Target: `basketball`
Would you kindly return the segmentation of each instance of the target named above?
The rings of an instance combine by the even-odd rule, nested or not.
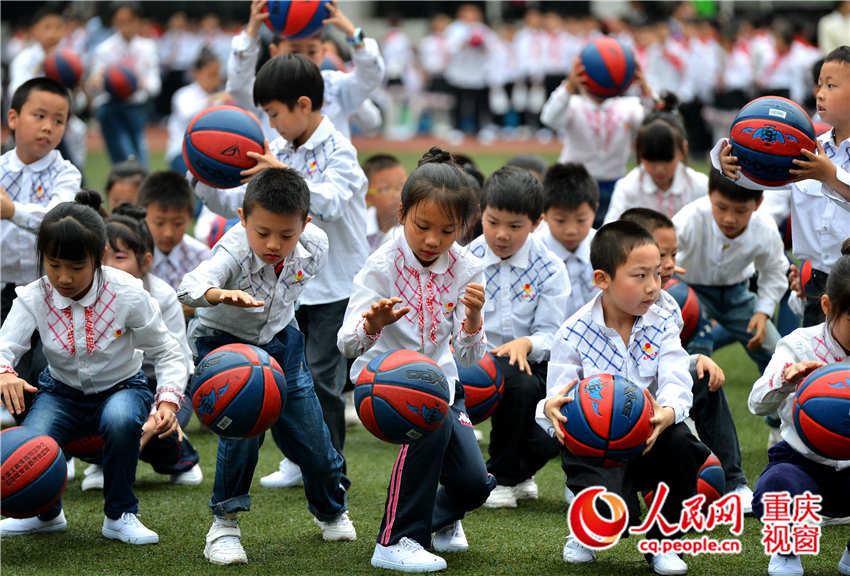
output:
[[[323,21],[329,17],[328,0],[269,0],[262,10],[270,15],[265,22],[268,27],[273,31],[288,39],[305,38],[317,34],[323,26]]]
[[[475,366],[465,367],[456,362],[458,377],[464,389],[465,403],[467,414],[473,424],[478,424],[491,416],[498,406],[504,391],[504,377],[494,357],[488,352]]]
[[[211,249],[231,227],[240,222],[239,218],[226,219],[222,216],[216,216],[216,217],[211,226],[207,241],[208,245]]]
[[[837,460],[850,460],[850,363],[842,362],[821,367],[809,374],[797,388],[793,408],[794,425],[801,440],[815,453],[826,458]]]
[[[698,471],[697,482],[697,494],[701,494],[706,497],[703,506],[703,510],[707,509],[709,505],[719,499],[725,491],[725,474],[719,460],[711,451],[709,455]],[[645,504],[650,508],[654,495],[654,490],[642,492],[642,494]]]
[[[812,266],[811,261],[807,260],[802,260],[799,271],[799,280],[801,289],[805,292],[806,286],[811,279],[812,273]]]
[[[269,428],[279,417],[286,400],[286,380],[278,362],[263,349],[251,345],[238,343],[219,347],[205,356],[198,365],[195,372],[196,389],[192,396],[193,406],[198,418],[215,433],[227,438],[247,438],[259,435]]]
[[[562,426],[566,446],[573,454],[594,464],[609,467],[619,466],[639,456],[645,448],[645,443],[652,430],[650,421],[653,411],[647,391],[641,389],[618,375],[600,374],[586,378],[573,387],[568,396],[574,400],[564,404],[561,409],[568,422]]]
[[[439,428],[448,412],[450,394],[447,380],[438,365],[428,357],[414,351],[401,349],[386,352],[371,360],[358,376],[354,391],[355,406],[359,417],[366,428],[379,439],[394,443],[403,444],[417,440]]]
[[[692,288],[677,279],[672,279],[664,288],[676,301],[681,310],[683,321],[683,326],[680,334],[680,338],[683,346],[690,342],[699,324],[701,312],[698,297]]]
[[[194,117],[188,126],[183,139],[183,159],[190,172],[199,180],[213,187],[225,189],[240,186],[242,177],[240,172],[256,165],[257,161],[246,154],[250,151],[264,153],[264,137],[259,123],[254,116],[242,109],[234,106],[221,105],[208,108]]]
[[[751,101],[739,111],[731,127],[730,134],[731,154],[737,157],[742,172],[750,179],[759,184],[770,186],[780,186],[790,182],[795,178],[787,171],[794,168],[793,159],[805,159],[800,152],[804,149],[814,152],[816,148],[815,133],[811,119],[802,107],[788,99],[774,96],[765,96]]]
[[[633,81],[636,68],[636,62],[632,50],[621,42],[611,37],[604,36],[596,39],[585,45],[580,54],[580,61],[584,68],[584,77],[587,89],[591,94],[600,98],[606,98],[623,94]]]
[[[67,477],[67,466],[65,458],[55,440],[47,435],[41,435],[25,426],[17,426],[0,431],[0,454],[3,458],[0,462],[0,492],[3,496],[0,500],[0,515],[17,518],[26,518],[38,515],[54,505],[60,498],[65,488]]]
[[[46,76],[59,82],[69,89],[73,89],[78,85],[83,73],[83,66],[80,57],[75,53],[68,50],[57,50],[52,52],[46,57],[43,65],[45,77]]]
[[[129,98],[137,89],[138,84],[134,72],[126,66],[117,64],[109,67],[105,70],[103,77],[104,88],[115,101],[123,101]]]

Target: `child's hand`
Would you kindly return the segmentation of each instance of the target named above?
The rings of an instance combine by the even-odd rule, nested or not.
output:
[[[756,350],[763,344],[766,333],[766,324],[769,318],[766,314],[757,311],[750,319],[747,328],[747,333],[754,333],[753,337],[746,343],[746,348],[750,350]]]
[[[682,276],[686,275],[687,271],[687,270],[680,266],[676,265],[674,268],[674,274],[677,275]]]
[[[710,357],[703,355],[699,355],[696,364],[697,375],[700,380],[707,373],[709,377],[708,387],[709,391],[714,392],[724,385],[725,381],[725,375],[721,368]]]
[[[793,159],[792,163],[800,168],[795,168],[789,169],[789,173],[796,176],[796,181],[811,179],[817,180],[832,186],[837,179],[837,167],[826,155],[822,147],[821,143],[817,140],[817,154],[805,149],[801,149],[801,153],[807,160]]]
[[[658,437],[664,430],[675,422],[675,412],[673,408],[665,406],[660,406],[650,393],[649,397],[654,411],[653,415],[649,421],[653,426],[653,430],[646,442],[646,447],[642,454],[647,454],[652,448]]]
[[[485,300],[485,291],[483,286],[479,284],[471,283],[466,286],[464,295],[460,300],[465,306],[466,321],[464,329],[467,333],[474,334],[481,328],[481,313]]]
[[[783,371],[783,380],[795,387],[809,374],[815,370],[825,365],[825,363],[818,361],[803,361],[787,366]]]
[[[800,300],[805,301],[806,297],[800,279],[800,275],[798,267],[794,264],[790,264],[788,275],[789,287],[791,291],[795,292]]]
[[[263,9],[267,2],[267,0],[252,0],[251,4],[249,20],[245,30],[247,35],[253,38],[257,37],[260,27],[269,16],[268,12],[264,13]]]
[[[726,176],[736,181],[740,176],[740,168],[737,157],[731,155],[732,147],[728,140],[722,149],[720,154],[721,172]]]
[[[226,290],[215,288],[211,288],[205,293],[205,297],[209,303],[213,305],[224,304],[245,308],[256,307],[260,307],[264,306],[264,301],[257,300],[249,294],[241,290]]]
[[[567,423],[567,418],[561,411],[561,407],[565,404],[573,401],[573,398],[567,396],[572,389],[576,386],[579,381],[576,377],[554,397],[547,400],[544,404],[544,414],[554,427],[555,435],[560,444],[564,445],[565,437],[561,426]]]
[[[182,441],[182,431],[176,417],[176,413],[179,407],[175,404],[171,402],[164,401],[159,403],[156,411],[149,416],[149,421],[152,420],[153,427],[149,431],[151,436],[156,435],[160,438],[164,438],[175,432],[178,432],[178,441]],[[143,427],[143,435],[144,433],[144,425]]]
[[[364,328],[366,333],[373,336],[379,332],[386,326],[396,322],[410,311],[410,307],[406,306],[394,310],[394,306],[403,302],[402,298],[396,297],[391,298],[384,298],[372,304],[369,310],[363,313],[364,323]]]
[[[0,219],[10,219],[14,216],[15,210],[14,202],[8,194],[4,187],[0,186]]]
[[[0,397],[11,414],[22,414],[25,410],[24,392],[37,392],[37,388],[28,383],[14,374],[10,373],[4,373],[0,375]]]
[[[353,38],[356,28],[353,24],[344,14],[337,4],[337,0],[333,0],[333,2],[328,5],[329,17],[323,21],[323,25],[332,25],[336,27],[345,34],[346,38]]]
[[[583,91],[586,87],[586,78],[584,74],[585,70],[579,58],[577,58],[566,80],[566,89],[568,93],[575,94]]]
[[[653,98],[653,92],[651,87],[648,82],[644,73],[641,66],[637,63],[633,81],[633,82],[637,82],[641,89],[641,93],[643,98]]]
[[[153,414],[151,414],[142,427],[142,435],[140,439],[140,450],[143,450],[149,442],[156,434],[156,420]],[[178,421],[176,431],[178,435],[178,442],[182,442],[183,436],[183,432]]]
[[[257,160],[257,164],[253,167],[240,172],[243,184],[248,182],[254,176],[267,168],[288,168],[285,164],[281,162],[270,152],[268,140],[264,140],[264,153],[260,154],[252,151],[247,151],[247,156]]]
[[[517,365],[520,370],[525,372],[531,376],[532,372],[526,356],[531,352],[533,347],[532,342],[527,337],[521,337],[506,343],[492,350],[492,353],[500,357],[505,356],[509,356],[509,365]]]

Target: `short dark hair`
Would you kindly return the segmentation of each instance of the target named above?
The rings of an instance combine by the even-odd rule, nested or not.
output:
[[[590,250],[590,256],[591,264],[594,270],[601,270],[607,273],[613,279],[617,269],[626,262],[630,253],[636,248],[649,244],[658,245],[649,230],[634,222],[619,220],[604,225],[598,230],[591,243]]]
[[[542,178],[547,168],[546,160],[542,156],[534,154],[521,154],[512,157],[504,164],[507,166],[516,166],[529,171]]]
[[[395,156],[388,154],[374,154],[365,160],[362,166],[362,168],[367,178],[371,178],[371,174],[401,165],[400,160]]]
[[[279,55],[266,61],[256,74],[253,90],[253,96],[255,105],[261,106],[273,101],[280,101],[290,109],[294,108],[297,101],[302,95],[309,98],[312,104],[312,111],[320,111],[324,102],[324,82],[318,67],[308,58],[299,54],[288,53]]]
[[[272,213],[284,215],[296,214],[306,220],[310,207],[310,191],[304,179],[295,171],[289,168],[267,168],[251,179],[248,183],[243,201],[243,217],[247,218],[255,206],[259,206]]]
[[[33,91],[42,91],[47,92],[61,96],[68,102],[70,116],[71,100],[71,95],[69,90],[61,83],[45,76],[42,76],[29,79],[19,86],[15,91],[11,99],[10,108],[20,114],[23,106],[26,102]]]
[[[582,204],[587,203],[594,212],[598,209],[599,201],[599,193],[598,184],[583,165],[578,163],[567,163],[563,164],[554,164],[546,171],[543,182],[544,212],[553,207],[569,210],[577,210]]]
[[[146,210],[142,207],[125,202],[114,208],[112,215],[105,220],[108,245],[114,250],[119,250],[118,240],[135,255],[138,263],[142,262],[146,253],[153,254],[155,245],[154,240],[145,220]]]
[[[105,189],[107,194],[117,182],[129,179],[137,179],[139,185],[147,177],[148,172],[144,165],[137,159],[133,157],[123,161],[113,164],[108,175]]]
[[[194,194],[186,178],[178,172],[170,170],[165,170],[152,173],[143,180],[138,191],[138,204],[145,208],[154,203],[158,204],[165,208],[173,208],[186,211],[193,215],[195,203]]]
[[[143,15],[143,8],[141,2],[130,0],[125,0],[121,1],[113,1],[110,5],[110,9],[109,16],[111,20],[119,10],[126,8],[137,18],[141,18]]]
[[[102,255],[106,246],[106,229],[103,219],[98,212],[100,201],[98,194],[84,191],[77,194],[74,202],[64,202],[56,205],[45,215],[40,225],[36,244],[38,269],[40,274],[43,269],[44,258],[64,259],[78,261],[90,258],[94,269],[100,268]]]
[[[844,314],[850,311],[850,237],[843,242],[841,250],[842,256],[833,264],[826,282],[825,291],[829,298],[831,305],[831,313],[828,319],[830,322],[834,321]]]
[[[199,52],[193,63],[193,70],[197,71],[202,69],[212,62],[218,61],[218,56],[207,46],[203,46]]]
[[[761,200],[764,192],[760,189],[751,189],[740,186],[730,179],[721,174],[718,170],[712,167],[709,174],[709,195],[714,191],[730,201],[741,202],[753,201],[757,203]]]
[[[829,62],[838,62],[848,64],[850,64],[850,45],[843,45],[834,49],[829,53],[826,56],[823,60],[824,63]]]
[[[43,19],[50,16],[56,16],[61,18],[63,17],[62,6],[56,2],[47,2],[35,11],[31,20],[31,25],[35,26],[37,24]]]
[[[482,210],[489,206],[501,210],[525,215],[535,224],[538,220],[543,210],[543,194],[541,182],[528,170],[515,166],[504,166],[491,174],[487,179],[482,189],[481,205]]]
[[[669,217],[662,213],[648,208],[638,207],[627,209],[620,217],[620,220],[637,223],[642,226],[652,234],[659,229],[675,229],[675,225]]]

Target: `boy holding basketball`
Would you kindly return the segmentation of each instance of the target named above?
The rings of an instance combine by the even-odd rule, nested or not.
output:
[[[182,303],[198,308],[196,317],[190,322],[189,335],[198,362],[208,353],[223,345],[241,342],[261,347],[277,360],[287,379],[286,401],[280,417],[271,429],[285,456],[296,461],[302,468],[308,507],[322,531],[324,540],[356,540],[356,533],[347,513],[346,491],[351,482],[342,474],[343,458],[333,447],[304,357],[304,336],[296,327],[294,306],[307,282],[314,279],[327,263],[328,237],[321,229],[310,223],[310,191],[303,179],[290,168],[270,168],[256,175],[247,186],[241,208],[237,210],[242,223],[228,231],[216,245],[210,258],[185,277],[177,295]],[[209,503],[215,518],[206,538],[205,557],[214,564],[246,563],[248,559],[241,544],[237,513],[250,509],[249,490],[264,435],[245,439],[220,438],[213,494]]]
[[[651,393],[654,415],[651,420],[653,430],[646,442],[647,448],[641,456],[620,468],[601,468],[562,449],[562,463],[570,489],[577,493],[587,487],[599,485],[622,496],[628,505],[630,518],[637,519],[640,511],[635,491],[656,489],[659,482],[664,480],[670,491],[661,512],[668,522],[677,522],[682,502],[696,493],[697,471],[710,452],[690,432],[684,422],[692,406],[691,380],[688,370],[688,357],[680,342],[678,325],[674,316],[655,304],[659,296],[661,261],[659,249],[651,234],[635,222],[615,221],[600,228],[591,244],[590,257],[594,269],[593,278],[600,292],[561,326],[553,341],[547,379],[547,398],[537,404],[537,422],[563,444],[568,423],[560,408],[572,400],[568,395],[579,380],[602,373],[619,375]],[[688,567],[675,553],[646,556],[650,565],[657,574],[685,574]],[[596,560],[596,553],[582,544],[574,535],[569,535],[563,550],[564,562],[587,563]],[[646,538],[666,538],[654,524]]]

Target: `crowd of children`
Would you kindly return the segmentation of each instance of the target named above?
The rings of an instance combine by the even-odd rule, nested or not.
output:
[[[445,554],[469,549],[461,519],[476,508],[517,508],[519,500],[539,498],[534,474],[557,456],[565,473],[565,500],[589,486],[601,486],[624,497],[633,523],[640,518],[638,493],[665,482],[670,490],[661,515],[675,522],[683,501],[695,494],[697,471],[712,451],[724,468],[726,492],[737,495],[744,511],[762,518],[765,491],[818,492],[830,517],[850,516],[841,492],[850,488],[850,461],[828,460],[811,452],[795,432],[791,412],[795,386],[816,367],[848,360],[850,336],[850,45],[839,46],[826,55],[814,88],[818,118],[832,127],[819,136],[817,151],[796,162],[791,189],[766,191],[743,176],[725,139],[713,148],[708,176],[688,166],[689,133],[673,98],[659,101],[648,71],[637,74],[641,94],[599,102],[584,90],[580,67],[540,69],[550,93],[539,120],[562,131],[567,144],[558,164],[520,155],[485,178],[468,157],[432,146],[409,175],[397,157],[380,153],[359,164],[350,125],[369,115],[370,99],[395,67],[386,65],[378,47],[333,4],[326,24],[338,28],[352,44],[354,68],[347,72],[320,70],[323,50],[319,36],[271,46],[271,56],[257,69],[264,1],[253,0],[248,24],[230,46],[224,93],[215,92],[215,57],[203,53],[196,63],[196,83],[177,94],[188,109],[230,99],[258,114],[268,141],[239,188],[219,189],[198,181],[172,154],[171,169],[148,173],[134,123],[141,101],[100,108],[102,122],[120,115],[129,131],[107,146],[133,148],[113,166],[104,193],[109,213],[101,208],[101,194],[81,188],[82,175],[58,150],[72,114],[72,96],[59,82],[38,76],[18,84],[7,120],[16,146],[0,157],[0,236],[2,240],[2,324],[0,328],[0,400],[16,420],[66,445],[91,435],[103,437],[103,449],[89,456],[82,488],[104,490],[103,536],[133,544],[157,543],[159,536],[140,522],[133,483],[140,458],[177,485],[199,485],[204,465],[183,430],[191,416],[192,373],[202,357],[219,346],[236,342],[257,345],[277,360],[286,375],[287,401],[270,434],[285,459],[259,482],[269,489],[303,484],[307,505],[325,541],[352,541],[358,536],[348,512],[344,391],[371,359],[396,348],[415,350],[436,361],[447,380],[451,409],[438,430],[401,448],[388,477],[386,503],[371,561],[378,568],[418,573],[446,569]],[[574,455],[564,445],[562,409],[578,380],[600,373],[616,374],[649,391],[654,413],[646,451],[626,466],[604,469]],[[247,563],[238,520],[251,506],[250,491],[264,435],[248,439],[219,438],[204,555],[213,564]],[[711,358],[721,332],[742,344],[762,374],[749,395],[749,409],[776,429],[768,465],[751,490],[743,470],[740,443],[723,387],[726,375]],[[506,378],[503,398],[492,416],[488,459],[481,455],[457,370],[478,363],[488,352]],[[34,518],[0,520],[0,535],[4,537],[67,530],[61,500]],[[703,310],[695,337],[683,343],[683,314],[667,287],[685,281]],[[810,259],[814,271],[804,289],[789,262],[777,224],[790,216],[793,259]],[[789,289],[806,308],[791,332],[778,330],[772,318]],[[681,556],[666,552],[646,556],[657,574],[685,574],[688,568]],[[598,554],[571,534],[563,548],[564,562],[592,563]],[[799,556],[774,554],[767,569],[770,575],[803,574]],[[123,7],[113,43],[132,45],[133,7]],[[478,13],[470,7],[458,21],[487,43]],[[469,83],[457,97],[475,110],[482,93]],[[850,575],[850,547],[839,560],[838,572]],[[633,142],[638,166],[626,172]],[[647,537],[672,539],[655,527]],[[178,136],[186,118],[173,117]],[[466,66],[483,65],[468,53]]]

